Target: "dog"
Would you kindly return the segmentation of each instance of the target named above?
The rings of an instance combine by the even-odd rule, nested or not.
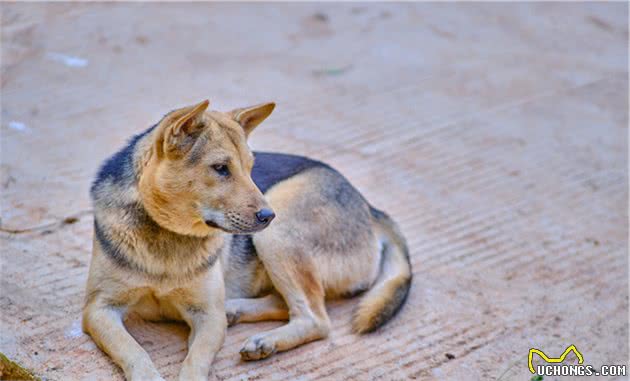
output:
[[[257,360],[327,336],[331,326],[325,306],[325,298],[348,297],[365,293],[355,312],[352,328],[358,333],[371,332],[386,323],[403,305],[410,289],[412,274],[406,242],[394,221],[386,214],[371,206],[341,174],[324,163],[299,156],[251,151],[246,143],[251,132],[272,113],[275,103],[267,103],[226,112],[208,111],[208,100],[172,111],[155,125],[131,139],[124,148],[104,162],[90,191],[94,207],[94,238],[83,312],[83,330],[120,366],[128,380],[163,380],[146,352],[125,329],[123,322],[126,315],[132,312],[149,321],[182,320],[191,327],[187,354],[179,375],[180,380],[206,380],[213,360],[223,342],[228,324],[269,320],[289,320],[286,325],[250,337],[239,352],[243,360]]]

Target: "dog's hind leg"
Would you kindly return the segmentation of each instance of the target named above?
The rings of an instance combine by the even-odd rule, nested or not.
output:
[[[305,343],[327,337],[330,329],[330,322],[325,307],[325,300],[324,289],[315,266],[310,257],[301,253],[295,248],[285,248],[282,252],[287,254],[277,254],[271,247],[261,244],[259,254],[277,291],[282,295],[289,308],[289,323],[278,328],[252,336],[245,343],[240,352],[241,356],[244,360],[256,360],[268,357],[278,351],[285,351]],[[273,234],[267,234],[273,238]]]
[[[289,315],[287,307],[282,297],[274,293],[258,298],[244,298],[228,299],[226,302],[226,313],[229,326],[239,323],[246,322],[253,322],[271,320],[288,320]]]

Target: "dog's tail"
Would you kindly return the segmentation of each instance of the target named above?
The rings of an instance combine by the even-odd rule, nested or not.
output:
[[[395,315],[405,302],[411,285],[412,273],[406,241],[395,222],[385,213],[374,208],[371,208],[372,219],[377,236],[382,245],[382,255],[380,272],[373,286],[361,300],[355,312],[353,324],[353,330],[358,333],[367,333],[375,330],[387,322]]]

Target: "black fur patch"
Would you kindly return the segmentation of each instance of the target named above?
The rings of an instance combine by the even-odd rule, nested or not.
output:
[[[230,250],[230,254],[239,261],[239,263],[245,264],[251,261],[256,259],[257,255],[256,249],[253,243],[252,235],[233,235],[232,238]]]
[[[345,206],[349,204],[349,203],[362,201],[362,197],[356,197],[358,192],[348,181],[339,182],[339,183],[335,189],[334,196],[334,200],[341,206]]]
[[[157,124],[139,134],[132,137],[126,146],[106,160],[99,170],[91,188],[91,192],[93,193],[100,183],[110,180],[114,183],[121,183],[131,181],[133,181],[134,172],[133,167],[133,156],[135,149],[135,147],[139,140],[151,132],[157,125]]]
[[[366,292],[369,288],[369,286],[363,286],[365,287],[360,287],[356,289],[345,292],[340,295],[343,298],[353,298]]]
[[[308,169],[316,167],[323,167],[330,168],[327,164],[301,156],[286,154],[263,152],[254,152],[255,158],[255,162],[252,171],[252,179],[261,191],[264,193],[276,184],[300,173]]]
[[[113,244],[112,242],[100,226],[95,218],[94,225],[95,237],[100,245],[102,250],[117,266],[131,270],[146,272],[144,269],[129,261],[128,259],[119,246]]]
[[[387,218],[388,218],[387,214],[382,211],[377,209],[373,207],[370,207],[370,212],[373,218],[374,218],[377,220],[383,220]]]

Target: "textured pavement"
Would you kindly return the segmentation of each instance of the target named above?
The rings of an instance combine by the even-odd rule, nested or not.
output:
[[[330,338],[260,362],[242,363],[237,352],[248,335],[279,325],[274,322],[231,327],[213,368],[219,380],[487,380],[528,380],[527,353],[532,346],[555,356],[574,343],[589,365],[628,364],[628,5],[623,3],[447,4],[2,4],[1,146],[1,229],[43,228],[14,234],[0,233],[0,351],[48,380],[121,380],[123,375],[80,329],[80,314],[91,248],[92,226],[88,188],[100,162],[120,147],[127,138],[157,121],[169,110],[207,98],[220,111],[265,101],[277,101],[276,112],[252,135],[252,148],[309,155],[329,162],[347,176],[376,207],[386,210],[399,222],[409,242],[415,278],[408,303],[392,322],[376,333],[361,337],[350,333],[350,316],[357,299],[329,303],[333,329]],[[186,352],[184,325],[142,323],[131,317],[127,325],[167,379],[174,380]]]

